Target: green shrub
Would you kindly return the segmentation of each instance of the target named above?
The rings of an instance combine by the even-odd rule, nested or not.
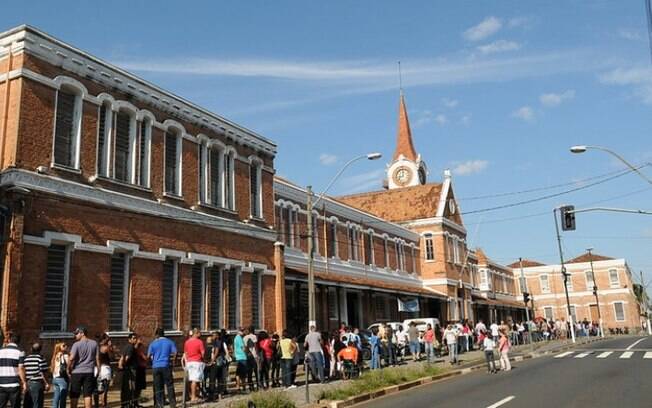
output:
[[[322,391],[319,399],[336,400],[343,400],[349,397],[371,392],[387,387],[417,380],[418,379],[435,375],[441,372],[440,368],[430,365],[423,365],[419,367],[410,367],[388,368],[377,370],[372,370],[364,373],[358,378],[347,382],[339,387]]]
[[[259,392],[253,393],[247,398],[244,398],[229,405],[230,408],[246,408],[249,401],[254,403],[256,408],[296,408],[296,405],[286,392],[279,391],[263,391]]]

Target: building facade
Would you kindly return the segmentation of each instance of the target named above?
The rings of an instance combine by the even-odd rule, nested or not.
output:
[[[625,260],[585,253],[565,263],[565,267],[569,275],[568,286],[568,293],[571,312],[574,321],[585,320],[598,322],[601,318],[605,329],[627,328],[634,329],[641,327],[641,315],[638,302],[633,289],[634,285],[631,272]],[[552,320],[568,320],[568,313],[564,283],[560,265],[547,265],[533,261],[523,261],[523,272],[528,291],[531,295],[536,315]],[[511,265],[516,273],[520,273],[519,262]],[[594,291],[596,287],[597,301]]]

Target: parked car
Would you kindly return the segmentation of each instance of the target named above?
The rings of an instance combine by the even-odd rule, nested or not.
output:
[[[383,323],[386,325],[390,326],[393,330],[395,332],[399,331],[399,327],[403,327],[403,324],[400,322],[377,322],[370,325],[367,329],[367,331],[371,332],[373,328],[379,328]]]

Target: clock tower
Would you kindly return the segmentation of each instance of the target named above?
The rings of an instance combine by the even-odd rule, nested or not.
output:
[[[420,155],[416,153],[412,139],[408,116],[403,92],[401,91],[400,95],[397,140],[397,145],[392,160],[387,167],[387,188],[392,189],[421,185],[426,184],[427,168]]]

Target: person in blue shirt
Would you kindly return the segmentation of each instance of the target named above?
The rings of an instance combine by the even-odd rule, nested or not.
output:
[[[156,408],[163,408],[165,401],[165,389],[167,389],[167,395],[169,402],[171,408],[176,408],[175,392],[172,374],[172,366],[177,354],[177,349],[175,343],[164,336],[164,330],[161,328],[157,328],[155,333],[156,339],[149,345],[148,352],[148,359],[152,361],[153,387]]]
[[[372,332],[369,341],[371,348],[371,369],[380,369],[380,339],[378,336],[378,329],[373,327]]]
[[[246,379],[248,371],[248,363],[242,329],[240,329],[234,339],[233,348],[233,353],[237,364],[236,369],[236,389],[244,391],[246,386]]]

